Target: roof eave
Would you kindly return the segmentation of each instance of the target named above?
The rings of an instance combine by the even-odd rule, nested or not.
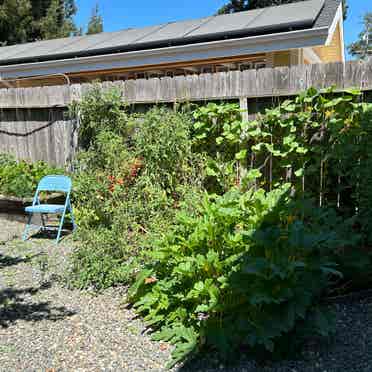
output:
[[[199,43],[194,44],[121,53],[47,61],[43,62],[27,63],[5,66],[0,66],[0,78],[5,79],[47,75],[57,73],[70,73],[127,68],[176,62],[186,62],[196,60],[244,55],[324,45],[329,37],[329,27],[294,31],[233,39]]]

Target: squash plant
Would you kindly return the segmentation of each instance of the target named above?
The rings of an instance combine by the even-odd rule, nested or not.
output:
[[[262,189],[243,192],[235,187],[222,196],[206,195],[203,203],[194,214],[179,212],[177,222],[165,237],[155,243],[150,255],[150,263],[139,274],[129,293],[129,299],[145,320],[155,331],[154,338],[175,344],[171,366],[200,350],[207,348],[217,349],[224,357],[232,356],[243,347],[251,349],[263,348],[272,353],[283,347],[282,338],[293,332],[299,332],[306,318],[306,327],[321,335],[328,335],[332,323],[328,313],[314,304],[326,287],[329,277],[340,275],[328,257],[328,248],[334,236],[328,231],[312,233],[300,220],[295,220],[288,215],[290,203],[289,192],[290,188],[288,184],[267,193]]]

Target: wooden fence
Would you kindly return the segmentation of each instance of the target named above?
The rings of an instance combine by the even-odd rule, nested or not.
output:
[[[120,90],[124,101],[131,104],[152,104],[170,102],[223,100],[239,100],[242,108],[253,114],[260,109],[259,101],[266,102],[272,98],[294,95],[312,86],[319,89],[335,86],[336,91],[348,88],[357,88],[365,91],[372,90],[372,63],[349,62],[344,64],[340,63],[271,68],[256,70],[236,71],[205,74],[109,82],[100,83],[103,89],[116,88]],[[34,160],[45,160],[53,164],[64,165],[73,158],[76,147],[76,129],[73,121],[67,120],[64,116],[66,108],[71,102],[78,101],[92,88],[92,84],[74,84],[69,86],[58,86],[0,89],[0,152],[9,152],[20,158]],[[253,98],[256,104],[251,104]]]
[[[63,166],[70,163],[73,158],[77,144],[76,126],[74,121],[66,120],[64,110],[60,108],[51,108],[49,109],[31,109],[9,110],[0,109],[0,153],[9,153],[14,155],[19,159],[27,159],[33,161],[40,160],[44,160],[51,164],[56,165]]]

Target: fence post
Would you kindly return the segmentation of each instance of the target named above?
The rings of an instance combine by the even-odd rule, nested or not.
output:
[[[239,98],[239,104],[241,111],[242,109],[241,115],[243,123],[248,121],[248,96],[244,96]],[[237,167],[237,179],[239,184],[241,184],[241,180],[244,178],[247,173],[248,168],[245,160],[243,164],[242,161],[239,161]],[[244,137],[245,133],[242,133],[242,137]]]
[[[244,96],[242,97],[240,97],[239,100],[240,109],[243,110],[241,116],[242,114],[242,120],[244,121],[248,121],[248,97]]]

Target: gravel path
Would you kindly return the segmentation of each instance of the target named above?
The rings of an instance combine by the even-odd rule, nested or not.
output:
[[[139,319],[134,319],[134,314],[123,307],[122,300],[124,295],[123,290],[113,289],[97,296],[93,293],[66,289],[60,282],[61,274],[66,263],[66,258],[72,247],[70,236],[66,238],[57,246],[50,239],[34,239],[24,243],[13,237],[19,237],[23,227],[20,223],[0,220],[0,372],[22,371],[161,371],[169,356],[169,345],[150,341],[149,337],[142,334],[143,326]]]
[[[48,372],[69,371],[163,371],[170,354],[170,346],[164,343],[155,343],[143,332],[144,328],[140,319],[136,319],[132,311],[125,308],[122,302],[125,293],[125,289],[111,289],[97,296],[93,293],[67,289],[64,285],[64,273],[72,247],[71,237],[66,237],[57,247],[51,239],[33,239],[25,243],[18,240],[24,225],[17,221],[8,221],[0,217],[0,371],[44,371]],[[281,362],[258,367],[256,363],[244,358],[236,366],[224,366],[213,353],[174,369],[180,372],[202,371],[215,372],[219,371],[246,372],[264,371],[269,372],[350,372],[372,372],[372,294],[370,298],[346,300],[334,305],[337,315],[337,328],[335,338],[329,342],[319,342],[314,340],[304,352],[301,360]]]

